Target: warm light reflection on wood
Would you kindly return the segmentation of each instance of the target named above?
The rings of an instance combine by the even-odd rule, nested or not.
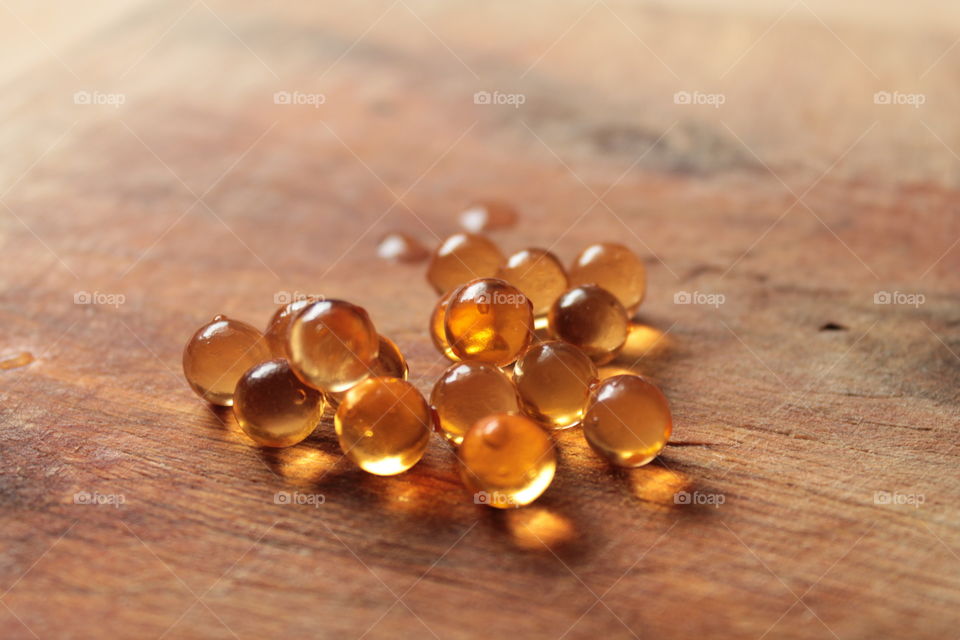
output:
[[[274,457],[275,463],[272,468],[287,481],[298,484],[303,484],[315,481],[335,465],[339,457],[319,450],[300,446],[275,450],[271,453]]]
[[[690,490],[691,481],[688,475],[654,464],[628,471],[631,489],[636,497],[642,500],[670,508],[677,506],[675,496],[680,492]]]
[[[620,358],[625,358],[629,360],[634,360],[638,358],[658,355],[670,347],[672,341],[669,335],[654,327],[636,322],[631,322],[628,328],[627,339],[621,351]]]
[[[431,487],[418,483],[412,478],[402,482],[396,479],[391,479],[378,485],[379,489],[383,492],[381,506],[395,512],[430,515],[436,515],[436,495]]]
[[[534,550],[554,550],[574,540],[576,536],[575,527],[569,519],[544,507],[529,507],[522,509],[505,512],[506,526],[512,537],[513,542],[520,548]]]

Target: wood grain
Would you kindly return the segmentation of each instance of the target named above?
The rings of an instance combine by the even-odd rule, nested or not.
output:
[[[960,10],[945,3],[699,2],[436,3],[416,1],[284,5],[225,1],[56,4],[3,0],[0,127],[3,355],[33,354],[34,362],[0,370],[0,637],[9,638],[167,637],[522,638],[941,638],[954,636],[960,619],[960,484],[958,472],[960,124],[957,120]],[[412,233],[429,245],[455,230],[457,208],[477,197],[506,198],[524,213],[517,227],[494,237],[506,251],[544,245],[568,260],[589,241],[615,239],[633,246],[649,264],[650,289],[629,348],[615,366],[640,371],[662,386],[676,415],[676,441],[659,462],[635,471],[612,470],[588,449],[576,430],[557,434],[561,466],[553,487],[532,507],[504,514],[474,504],[457,479],[452,452],[437,438],[416,468],[396,478],[369,477],[342,459],[328,423],[300,447],[271,453],[248,446],[229,414],[202,405],[180,377],[180,351],[194,328],[218,312],[265,324],[279,292],[319,293],[360,303],[408,355],[414,382],[426,393],[444,365],[425,332],[433,297],[420,265],[388,265],[375,258],[376,239],[392,229]],[[478,90],[523,95],[521,106],[474,104]],[[275,104],[275,91],[324,95],[320,106]],[[676,104],[674,93],[722,94],[723,105]],[[721,305],[674,304],[677,292],[723,295]],[[874,103],[877,91],[924,96],[923,105]],[[875,304],[878,291],[913,295],[918,304]],[[323,504],[277,504],[277,492],[320,500]],[[723,504],[676,504],[680,490]],[[75,103],[75,92],[114,102],[119,106]],[[77,292],[90,292],[96,304],[74,304]],[[76,505],[78,492],[105,503]],[[878,491],[905,504],[882,504]]]

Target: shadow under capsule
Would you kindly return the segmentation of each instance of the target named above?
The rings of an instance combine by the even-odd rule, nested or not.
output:
[[[211,427],[218,429],[227,434],[235,441],[250,445],[253,442],[245,435],[236,418],[232,406],[224,406],[209,404],[205,404],[212,418],[210,422]]]

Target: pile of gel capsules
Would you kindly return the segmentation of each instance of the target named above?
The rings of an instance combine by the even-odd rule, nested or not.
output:
[[[327,407],[335,408],[334,427],[343,455],[369,473],[387,476],[406,472],[422,458],[435,431],[456,448],[461,477],[476,502],[499,508],[523,507],[538,498],[553,481],[557,460],[552,431],[579,426],[591,448],[617,467],[639,467],[652,461],[668,442],[673,424],[665,394],[641,375],[619,374],[602,378],[597,367],[613,360],[627,341],[631,317],[644,299],[647,284],[644,264],[628,247],[614,243],[592,244],[581,251],[567,269],[550,250],[529,247],[507,257],[482,231],[510,224],[517,214],[508,204],[490,202],[471,205],[460,217],[467,230],[444,239],[428,258],[427,279],[439,296],[427,326],[436,349],[452,362],[435,383],[428,402],[408,380],[407,361],[395,343],[378,332],[365,309],[344,300],[316,298],[295,299],[279,307],[263,332],[249,324],[220,315],[196,331],[183,350],[185,379],[199,396],[214,405],[231,406],[241,429],[257,446],[292,447],[317,429]],[[394,232],[379,243],[382,257],[413,262],[430,254],[411,237]]]

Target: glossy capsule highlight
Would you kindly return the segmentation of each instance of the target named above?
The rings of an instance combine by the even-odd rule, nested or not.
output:
[[[219,314],[209,323],[198,329],[185,346],[182,358],[182,364],[185,377],[194,392],[209,403],[222,406],[232,406],[235,387],[245,372],[252,367],[271,358],[270,350],[262,333],[252,325]]]
[[[482,235],[470,233],[457,233],[444,240],[431,256],[427,271],[427,279],[439,295],[445,293],[469,281],[479,278],[493,277],[504,260],[502,252],[491,240]]]
[[[496,366],[479,362],[461,362],[452,365],[443,372],[433,387],[430,397],[430,403],[436,415],[438,431],[449,441],[458,446],[468,429],[480,419],[495,413],[519,412],[519,404],[516,390],[511,380]]]
[[[483,278],[472,281],[456,290],[447,305],[444,321],[446,338],[452,350],[460,359],[484,362],[498,366],[504,366],[514,362],[532,339],[534,328],[532,306],[528,298],[515,287],[502,280],[490,278]]]
[[[613,376],[602,381],[595,389],[582,422],[584,435],[592,448],[614,465],[625,467],[639,467],[652,461],[666,445],[672,432],[672,418],[667,399],[658,387],[640,376],[626,374]]]
[[[300,442],[312,433],[321,420],[326,405],[322,392],[306,385],[292,372],[287,361],[283,359],[274,359],[257,365],[248,370],[238,382],[234,396],[234,413],[242,429],[256,444],[266,447],[289,447]]]
[[[525,416],[513,414],[495,414],[479,420],[467,432],[458,450],[463,483],[474,493],[473,502],[503,509],[514,508],[530,504],[544,492],[552,481],[556,467],[556,455],[552,439],[536,422]]]
[[[552,429],[565,429],[576,425],[582,420],[588,404],[593,386],[598,382],[598,370],[592,360],[576,346],[562,341],[551,340],[531,345],[516,363],[514,367],[514,382],[525,413]]]
[[[568,290],[557,299],[551,308],[548,320],[548,330],[553,337],[570,343],[579,348],[597,364],[604,364],[612,360],[623,346],[627,338],[629,325],[627,313],[623,306],[613,294],[596,285],[581,285]]]
[[[645,265],[636,254],[624,245],[613,243],[598,243],[586,247],[574,260],[569,270],[570,285],[594,284],[611,292],[621,303],[629,314],[634,312],[640,305],[644,298],[646,290],[646,272]]]
[[[407,470],[421,459],[427,447],[432,429],[432,417],[428,405],[418,390],[410,383],[396,378],[375,377],[366,379],[349,390],[344,396],[335,415],[335,430],[344,455],[366,471],[378,475],[394,475]]]
[[[314,302],[305,307],[292,321],[289,328],[287,349],[292,370],[307,384],[323,391],[334,393],[345,391],[370,375],[379,351],[380,338],[366,311],[362,308],[345,301],[332,299]]]

